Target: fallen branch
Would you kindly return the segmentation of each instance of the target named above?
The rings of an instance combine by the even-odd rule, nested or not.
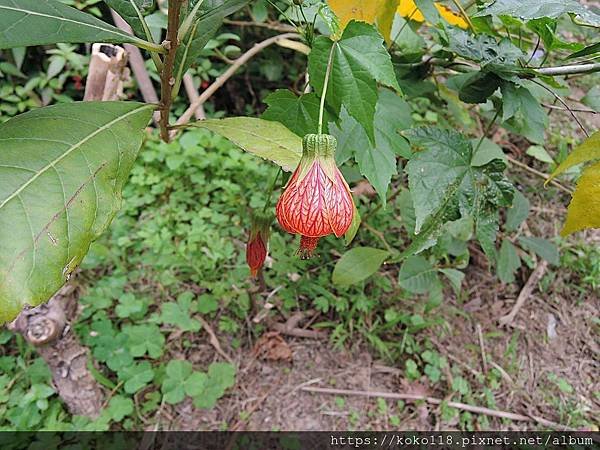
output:
[[[439,405],[443,403],[447,406],[466,411],[516,421],[522,421],[535,422],[541,425],[567,431],[576,431],[573,429],[562,425],[533,415],[526,415],[470,405],[464,403],[449,401],[447,402],[441,399],[417,394],[402,394],[386,392],[368,391],[359,391],[330,388],[323,388],[306,386],[299,389],[303,391],[326,394],[385,398],[397,400],[412,401],[424,401],[431,404]]]
[[[201,316],[196,317],[201,324],[204,330],[208,333],[209,337],[209,342],[220,355],[226,360],[230,363],[233,363],[233,359],[226,353],[223,350],[217,337],[212,328]]]
[[[525,302],[530,296],[537,284],[543,276],[547,268],[548,262],[544,260],[542,260],[530,276],[520,293],[515,304],[511,310],[507,315],[500,317],[498,321],[501,326],[509,325],[513,320]]]
[[[291,315],[287,320],[285,324],[274,322],[269,324],[270,328],[283,334],[298,337],[318,339],[326,337],[326,333],[321,331],[304,329],[298,327],[299,323],[304,320],[308,316],[315,312],[310,310],[305,312],[299,311]]]
[[[194,85],[192,76],[187,72],[183,77],[183,83],[188,97],[191,104],[198,99],[199,95]],[[206,118],[204,108],[201,104],[194,112],[195,118],[198,120],[203,120]]]
[[[234,75],[237,70],[254,56],[267,47],[283,39],[299,39],[300,35],[293,33],[286,33],[269,38],[261,42],[256,44],[241,56],[235,60],[233,64],[206,89],[196,100],[192,102],[188,108],[177,121],[176,124],[180,126],[189,122],[196,110],[208,100],[219,88],[223,86],[226,81]]]

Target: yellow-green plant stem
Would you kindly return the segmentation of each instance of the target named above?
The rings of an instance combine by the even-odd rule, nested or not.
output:
[[[325,100],[327,92],[330,74],[332,69],[334,54],[335,47],[337,42],[333,42],[330,51],[326,70],[323,88],[321,97],[320,102],[319,117],[318,130],[318,134],[322,134],[323,128],[323,121]]]

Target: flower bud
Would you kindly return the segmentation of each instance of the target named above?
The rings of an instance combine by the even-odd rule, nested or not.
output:
[[[258,213],[254,213],[252,219],[252,224],[248,241],[246,247],[246,261],[252,276],[256,277],[259,271],[262,267],[266,259],[268,252],[268,243],[270,231],[270,226],[272,222],[272,216]]]

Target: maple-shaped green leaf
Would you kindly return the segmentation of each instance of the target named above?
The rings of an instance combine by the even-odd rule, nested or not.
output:
[[[25,305],[36,306],[50,298],[69,278],[86,254],[92,241],[98,238],[111,222],[121,205],[121,190],[128,177],[142,142],[143,132],[152,114],[153,106],[127,102],[76,102],[41,108],[13,118],[0,125],[0,324],[15,317]]]
[[[150,33],[143,17],[151,12],[155,4],[154,0],[103,0],[107,5],[113,9],[129,24],[136,35],[142,38],[147,38],[150,34]]]
[[[504,15],[519,18],[525,20],[544,18],[557,18],[565,14],[574,14],[576,23],[600,27],[600,15],[585,7],[576,0],[555,0],[551,1],[529,0],[496,0],[473,15],[476,17],[481,17],[490,15],[495,16],[500,16]]]
[[[339,125],[332,123],[330,127],[331,133],[338,139],[338,149],[336,155],[337,162],[341,163],[353,156],[358,164],[360,172],[368,179],[378,193],[385,206],[386,200],[386,195],[392,176],[397,174],[396,156],[408,158],[411,154],[410,148],[407,142],[399,133],[412,125],[411,108],[404,100],[390,90],[380,89],[374,120],[375,146],[371,143],[363,127],[342,108]]]
[[[290,130],[301,137],[307,134],[318,132],[319,110],[320,103],[319,98],[313,93],[305,94],[297,96],[289,90],[279,89],[267,96],[264,101],[268,106],[267,110],[262,114],[261,118],[267,120],[280,122]],[[327,133],[328,129],[327,125],[331,118],[325,109],[324,114],[323,132]]]
[[[405,133],[416,150],[405,168],[409,178],[409,186],[415,210],[416,221],[415,232],[420,233],[422,228],[428,228],[428,222],[450,219],[455,220],[458,213],[463,217],[469,216],[474,218],[476,235],[489,257],[494,257],[493,243],[498,225],[497,209],[501,206],[510,206],[512,202],[513,187],[503,174],[506,164],[497,158],[482,166],[473,166],[474,150],[470,140],[455,131],[433,127],[412,129]]]
[[[270,160],[282,167],[283,170],[290,171],[295,169],[302,155],[302,139],[280,123],[257,118],[243,117],[235,117],[222,119],[212,119],[195,122],[192,126],[208,129],[226,138],[246,151],[262,158]]]
[[[449,39],[449,43],[448,48],[452,51],[465,58],[479,63],[482,65],[494,64],[505,65],[514,65],[524,54],[518,47],[514,45],[510,39],[506,38],[497,41],[496,38],[490,35],[482,34],[473,35],[466,31],[456,27],[446,27],[446,33]]]
[[[377,82],[400,91],[389,54],[386,49],[383,38],[373,26],[363,22],[351,21],[346,27],[339,41],[334,41],[324,36],[320,36],[315,39],[309,58],[309,72],[311,83],[318,94],[323,91],[325,74],[331,49],[333,48],[331,76],[327,93],[327,101],[337,113],[343,104],[350,115],[354,118],[364,127],[371,142],[375,142],[375,133],[373,123],[378,96]]]
[[[164,52],[163,48],[127,33],[98,19],[91,15],[68,6],[57,0],[0,0],[0,49],[60,43],[92,43],[96,42],[113,43],[130,43],[149,50]]]

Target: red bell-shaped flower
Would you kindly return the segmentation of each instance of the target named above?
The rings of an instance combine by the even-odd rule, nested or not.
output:
[[[262,267],[266,259],[268,252],[268,243],[270,231],[270,226],[273,220],[272,215],[268,216],[263,214],[253,213],[252,226],[246,248],[246,260],[252,276],[256,277],[259,271]]]
[[[299,254],[304,258],[310,257],[317,245],[319,238],[333,233],[338,237],[344,235],[352,223],[354,211],[354,204],[348,185],[336,165],[334,158],[337,142],[334,136],[319,134],[309,134],[303,138],[303,153],[299,164],[288,183],[276,206],[276,215],[281,226],[288,232],[301,235]]]

